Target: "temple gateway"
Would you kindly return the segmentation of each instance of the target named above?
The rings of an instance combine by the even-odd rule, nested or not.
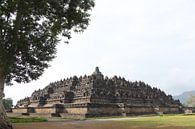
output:
[[[92,75],[88,76],[84,76],[78,77],[76,76],[52,83],[51,83],[42,90],[34,91],[31,96],[17,102],[17,104],[13,110],[14,113],[20,113],[28,115],[37,116],[52,116],[69,117],[80,116],[84,117],[107,116],[123,116],[145,114],[152,114],[160,112],[163,113],[179,113],[181,110],[181,103],[177,100],[173,100],[172,95],[167,95],[162,91],[160,89],[154,88],[143,82],[139,81],[132,82],[128,81],[123,78],[115,76],[112,78],[104,77],[102,73],[100,72],[97,66]]]

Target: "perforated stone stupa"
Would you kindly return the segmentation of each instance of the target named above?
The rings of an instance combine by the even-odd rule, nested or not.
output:
[[[40,116],[44,115],[49,116],[59,116],[63,117],[76,116],[90,117],[99,116],[124,116],[128,115],[149,114],[153,114],[158,112],[169,113],[179,113],[181,105],[178,100],[173,100],[172,95],[167,95],[162,91],[160,89],[154,88],[143,82],[139,81],[132,82],[128,81],[123,78],[115,76],[112,78],[104,77],[102,73],[100,72],[97,66],[95,70],[90,76],[83,76],[79,77],[75,76],[59,81],[51,83],[43,89],[39,90],[33,92],[31,96],[17,102],[17,104],[13,110],[14,113],[19,113],[31,115],[36,115]]]

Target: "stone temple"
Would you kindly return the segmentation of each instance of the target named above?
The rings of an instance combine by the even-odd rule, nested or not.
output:
[[[104,77],[102,73],[100,72],[97,66],[92,75],[88,76],[82,76],[78,78],[76,76],[52,83],[51,83],[42,90],[34,91],[31,96],[17,102],[17,104],[13,110],[14,113],[20,113],[28,115],[37,116],[52,116],[69,117],[80,116],[84,117],[107,116],[123,116],[144,114],[165,113],[179,113],[181,110],[181,103],[177,100],[173,100],[172,95],[167,95],[162,91],[160,89],[154,88],[140,81],[131,82],[126,80],[123,78],[115,76],[112,78]]]

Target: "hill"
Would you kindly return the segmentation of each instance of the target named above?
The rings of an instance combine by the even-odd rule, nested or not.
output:
[[[179,95],[175,96],[172,97],[177,100],[178,98],[182,104],[190,106],[195,102],[192,101],[195,101],[195,91],[189,91],[185,92]]]

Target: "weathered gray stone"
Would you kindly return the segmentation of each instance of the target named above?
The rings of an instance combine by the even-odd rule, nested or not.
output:
[[[29,108],[34,108],[35,113],[57,113],[73,115],[95,116],[116,115],[141,114],[156,113],[155,108],[159,108],[159,111],[167,113],[176,113],[180,112],[181,105],[179,101],[173,100],[172,95],[167,95],[162,91],[160,89],[154,88],[145,83],[140,81],[132,82],[128,81],[123,78],[115,76],[112,78],[104,77],[102,73],[100,72],[97,66],[94,73],[90,76],[76,77],[76,76],[59,81],[51,83],[42,90],[38,90],[32,93],[31,97],[26,98],[17,102],[16,108],[12,111],[18,112],[22,112],[22,110]]]

